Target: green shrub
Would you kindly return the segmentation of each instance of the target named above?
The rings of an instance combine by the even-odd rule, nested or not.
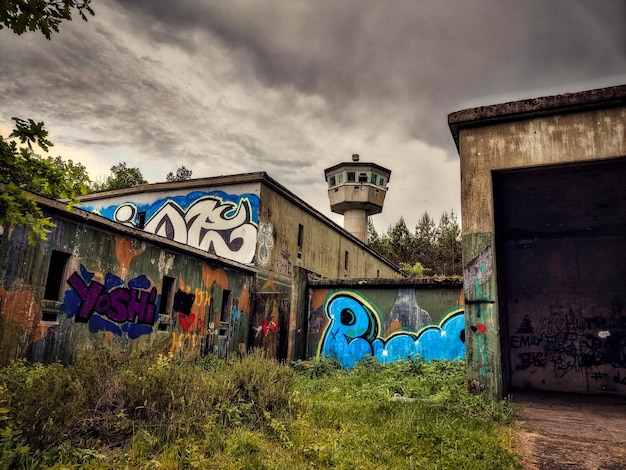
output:
[[[300,360],[292,362],[291,365],[292,369],[301,376],[305,376],[309,378],[318,378],[327,377],[342,369],[341,364],[336,359],[325,356],[321,356],[309,361],[304,361]]]
[[[32,364],[22,361],[17,361],[0,370],[0,387],[1,399],[9,411],[4,416],[18,429],[28,445],[35,449],[44,448],[61,442],[76,432],[76,425],[84,416],[85,397],[83,386],[72,378],[67,368],[57,363],[48,365]]]
[[[245,356],[221,360],[213,356],[190,361],[172,357],[146,354],[127,357],[120,345],[109,343],[84,351],[71,366],[14,363],[0,370],[0,468],[330,468],[518,468],[517,460],[502,441],[502,427],[512,424],[515,417],[507,403],[467,393],[464,362],[437,361],[430,363],[411,361],[384,364],[369,358],[349,370],[340,369],[332,359],[284,365],[257,350]]]
[[[219,405],[225,423],[242,421],[252,425],[262,424],[266,412],[272,414],[288,411],[296,376],[293,370],[273,359],[267,358],[264,352],[258,349],[242,357],[229,359],[221,370],[219,375],[221,382]]]

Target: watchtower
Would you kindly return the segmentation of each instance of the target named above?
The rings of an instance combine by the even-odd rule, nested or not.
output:
[[[352,154],[352,162],[344,162],[325,169],[325,178],[328,184],[328,192],[331,210],[336,213],[344,215],[344,229],[367,244],[367,217],[382,212],[383,206],[391,171],[375,163],[361,163],[358,154]]]

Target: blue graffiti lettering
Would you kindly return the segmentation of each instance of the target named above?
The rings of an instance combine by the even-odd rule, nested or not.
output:
[[[465,324],[463,308],[458,308],[448,313],[438,325],[427,325],[415,333],[402,331],[385,338],[380,336],[380,317],[373,306],[362,297],[352,292],[344,291],[334,293],[325,302],[324,311],[329,321],[322,335],[319,352],[323,355],[337,359],[343,367],[350,368],[369,354],[382,362],[390,362],[409,359],[434,360],[455,360],[465,358],[464,329]]]

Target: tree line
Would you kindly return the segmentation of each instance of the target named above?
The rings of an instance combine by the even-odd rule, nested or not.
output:
[[[400,267],[412,277],[420,277],[441,276],[445,277],[462,276],[462,264],[461,229],[456,215],[452,210],[450,213],[444,212],[441,216],[437,225],[427,212],[423,213],[413,231],[408,228],[402,216],[395,224],[390,226],[386,232],[378,233],[370,220],[368,224],[368,243],[370,247],[383,256]]]

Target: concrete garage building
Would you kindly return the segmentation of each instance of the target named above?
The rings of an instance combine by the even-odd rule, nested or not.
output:
[[[586,393],[609,392],[626,395],[626,85],[609,88],[495,105],[459,111],[449,115],[449,126],[457,146],[461,163],[463,253],[467,363],[470,386],[498,397],[517,390],[547,390]]]

